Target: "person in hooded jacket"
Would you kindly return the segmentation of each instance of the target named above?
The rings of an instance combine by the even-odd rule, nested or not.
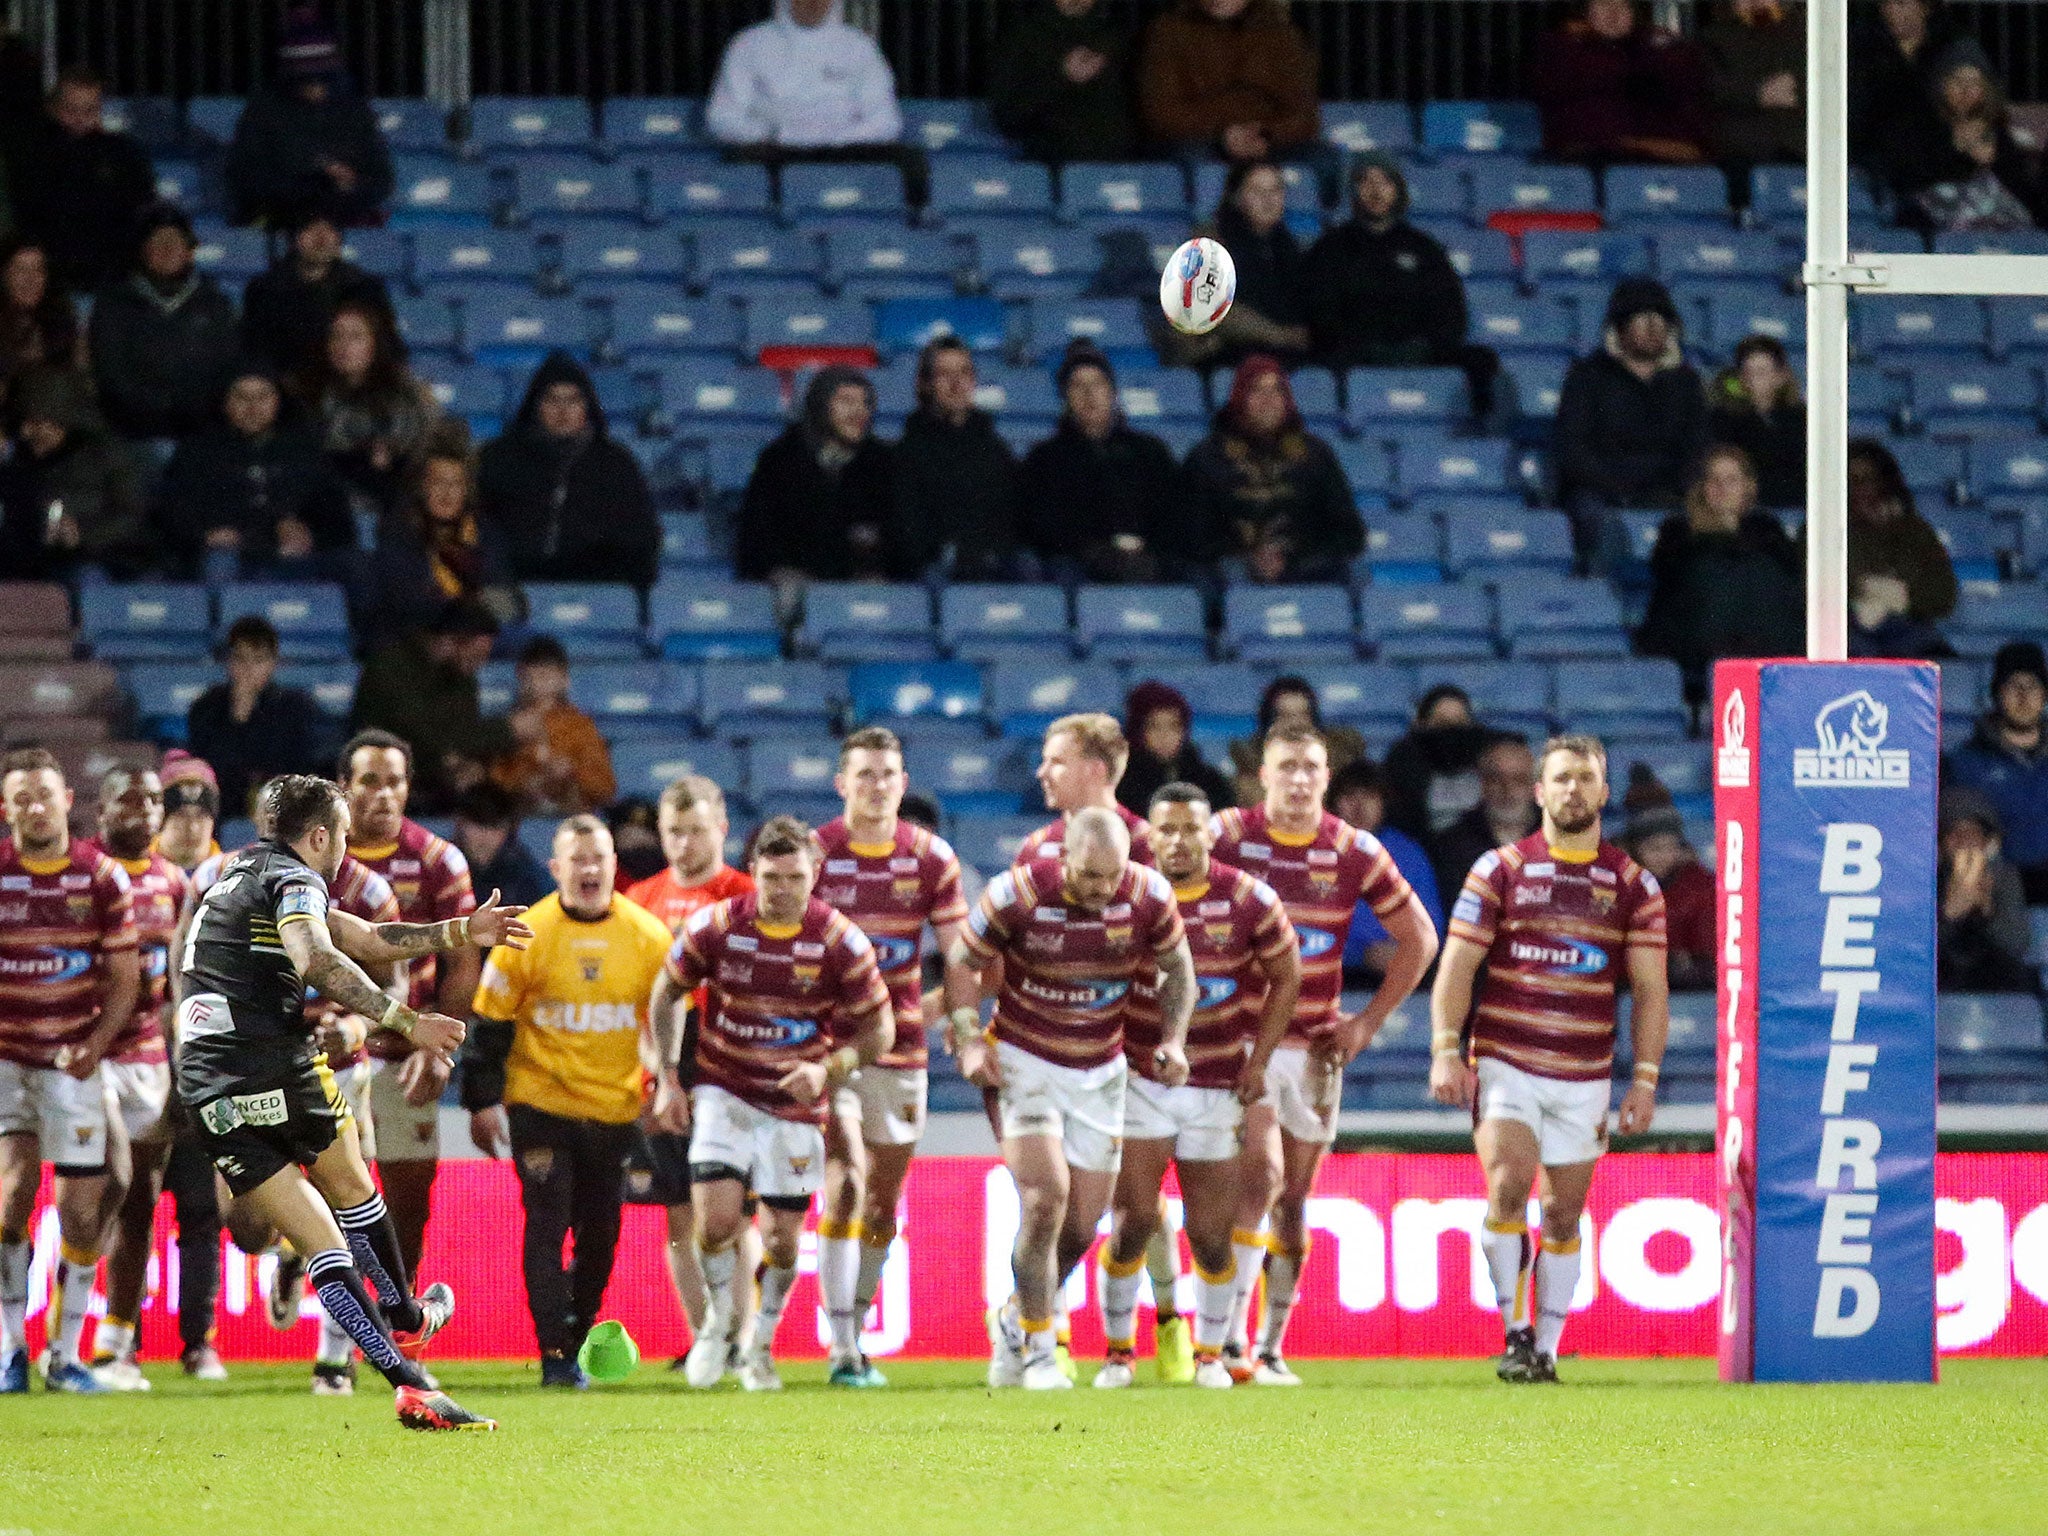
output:
[[[952,580],[1012,580],[1017,568],[1016,459],[988,413],[973,405],[977,379],[972,351],[956,336],[948,334],[925,344],[917,364],[917,408],[908,416],[894,459],[895,513],[890,537],[889,562],[901,578],[914,579],[935,563],[944,560]]]
[[[1206,529],[1211,556],[1240,564],[1247,579],[1261,583],[1343,581],[1351,560],[1363,549],[1365,529],[1344,471],[1329,445],[1306,429],[1283,366],[1271,356],[1253,355],[1237,367],[1228,401],[1208,434],[1188,455],[1186,470],[1194,520]]]
[[[239,356],[235,304],[210,275],[196,271],[196,241],[190,220],[175,205],[159,201],[146,212],[138,234],[136,268],[129,278],[99,294],[88,323],[88,345],[101,409],[113,430],[130,439],[185,437],[205,429],[216,417],[223,387]]]
[[[1849,649],[1852,656],[1923,658],[1954,654],[1937,625],[1956,608],[1960,590],[1949,555],[1934,527],[1919,513],[1911,490],[1892,453],[1877,439],[1859,438],[1849,441],[1846,495],[1848,516],[1847,569],[1850,605]]]
[[[1776,508],[1802,508],[1806,497],[1806,409],[1787,349],[1775,336],[1754,333],[1735,345],[1731,366],[1716,376],[1710,391],[1708,434],[1710,441],[1738,446],[1748,455],[1756,475],[1761,505]]]
[[[1069,343],[1057,373],[1065,408],[1055,433],[1029,450],[1017,474],[1024,540],[1054,579],[1103,583],[1160,581],[1176,566],[1174,521],[1180,507],[1181,472],[1169,448],[1159,437],[1132,428],[1118,407],[1114,374],[1107,355],[1085,338]]]
[[[631,454],[608,437],[606,418],[587,371],[566,353],[554,352],[539,365],[509,428],[482,451],[477,512],[502,541],[514,576],[521,581],[610,581],[648,587],[656,576],[662,533],[643,474]]]
[[[312,5],[295,6],[282,25],[274,79],[252,96],[237,123],[227,159],[226,176],[238,223],[288,224],[309,204],[319,201],[344,225],[380,224],[395,183],[392,162],[371,104],[356,91],[343,68],[338,39]]]
[[[89,381],[78,370],[42,364],[29,370],[16,384],[10,404],[20,423],[13,455],[0,470],[0,568],[21,579],[63,578],[88,565],[122,578],[140,574],[153,563],[144,506],[128,455],[110,438],[93,405]]]
[[[1140,817],[1148,813],[1152,794],[1169,783],[1191,783],[1205,791],[1212,809],[1223,810],[1237,803],[1231,779],[1205,760],[1189,736],[1193,712],[1182,692],[1153,678],[1139,682],[1127,695],[1124,731],[1131,748],[1127,766],[1116,788],[1117,801]]]
[[[216,424],[180,444],[165,469],[157,516],[173,549],[211,583],[264,576],[309,577],[333,574],[339,553],[354,549],[354,529],[344,485],[326,464],[312,430],[286,417],[281,384],[266,364],[251,362],[236,370],[219,404]]]
[[[1189,335],[1158,326],[1169,362],[1204,368],[1218,362],[1234,363],[1254,352],[1266,352],[1293,366],[1306,358],[1310,343],[1302,247],[1286,221],[1287,186],[1280,168],[1267,161],[1241,161],[1230,166],[1215,219],[1196,232],[1214,237],[1230,252],[1238,284],[1233,303],[1221,323],[1203,335]]]
[[[2048,173],[2039,150],[2019,143],[1984,49],[1972,38],[1961,38],[1948,45],[1926,68],[1921,109],[1896,112],[1876,147],[1881,167],[1899,201],[1901,220],[1929,230],[2010,230],[2048,226]]]
[[[1676,506],[1685,493],[1690,472],[1706,437],[1706,406],[1700,375],[1683,360],[1680,318],[1666,288],[1650,278],[1626,278],[1616,284],[1606,310],[1601,349],[1572,363],[1562,384],[1554,436],[1561,500],[1572,516],[1581,563],[1599,571],[1611,558],[1618,525],[1610,509]]]
[[[2048,726],[2044,726],[2044,706],[2048,706],[2048,657],[2038,640],[2007,641],[1995,654],[1990,687],[1990,708],[1980,717],[1968,739],[1948,753],[1943,765],[1943,787],[1969,788],[1987,796],[2002,821],[2004,854],[2020,872],[2028,904],[2048,904]]]
[[[992,55],[989,104],[996,126],[1030,158],[1054,163],[1128,160],[1138,145],[1131,72],[1134,38],[1128,21],[1096,0],[1036,0],[1001,33]]]
[[[736,571],[744,579],[786,582],[798,576],[821,580],[884,579],[887,574],[886,536],[893,510],[893,450],[872,435],[876,393],[866,374],[849,367],[826,367],[813,376],[805,392],[803,416],[763,449],[745,490],[737,518]]]
[[[1298,151],[1315,140],[1319,125],[1315,52],[1278,0],[1183,0],[1151,22],[1139,66],[1140,109],[1145,129],[1155,143],[1166,149],[1217,154],[1234,161],[1265,159]]]

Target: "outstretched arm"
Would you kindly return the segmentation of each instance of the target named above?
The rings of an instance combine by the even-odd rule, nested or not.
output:
[[[301,979],[348,1012],[358,1013],[408,1037],[420,1048],[445,1056],[461,1043],[466,1029],[461,1021],[438,1014],[420,1014],[388,995],[352,960],[336,946],[325,919],[304,913],[287,915],[279,923],[279,937]]]
[[[495,891],[470,915],[433,923],[394,923],[372,924],[351,915],[330,909],[327,920],[334,943],[346,955],[364,965],[409,961],[426,955],[448,953],[469,948],[487,949],[500,944],[523,950],[533,933],[520,919],[526,907],[498,905],[499,893]]]

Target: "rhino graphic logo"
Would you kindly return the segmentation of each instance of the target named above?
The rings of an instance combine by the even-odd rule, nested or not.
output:
[[[1860,689],[1828,704],[1816,718],[1815,727],[1821,753],[1832,756],[1852,752],[1864,755],[1875,754],[1886,737],[1889,711],[1866,690]]]
[[[1884,750],[1889,724],[1889,709],[1866,689],[1858,689],[1826,704],[1815,717],[1816,748],[1795,751],[1794,778],[1796,785],[1819,787],[1907,787],[1910,782],[1910,754],[1903,750]]]

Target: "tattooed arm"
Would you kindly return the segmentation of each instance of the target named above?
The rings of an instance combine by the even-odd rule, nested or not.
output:
[[[1165,1085],[1173,1088],[1185,1082],[1188,1071],[1184,1045],[1197,994],[1198,982],[1188,942],[1183,938],[1171,948],[1157,954],[1162,1018],[1161,1043],[1155,1055],[1155,1064]]]
[[[500,906],[495,892],[469,916],[432,923],[387,923],[374,925],[353,916],[329,909],[328,919],[333,940],[345,955],[365,965],[408,961],[424,956],[475,947],[485,949],[501,944],[523,949],[532,932],[520,919],[524,906]]]
[[[336,946],[325,917],[297,912],[279,920],[279,937],[301,979],[345,1011],[357,1013],[408,1036],[420,1048],[444,1055],[460,1044],[466,1028],[460,1021],[442,1015],[416,1012],[385,993],[360,967]]]

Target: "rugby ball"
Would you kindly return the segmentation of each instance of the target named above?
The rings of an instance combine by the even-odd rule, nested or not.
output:
[[[1162,309],[1171,327],[1183,333],[1197,335],[1211,331],[1226,317],[1234,299],[1236,279],[1233,261],[1225,247],[1213,239],[1199,237],[1185,242],[1174,252],[1163,273],[1159,290]]]

